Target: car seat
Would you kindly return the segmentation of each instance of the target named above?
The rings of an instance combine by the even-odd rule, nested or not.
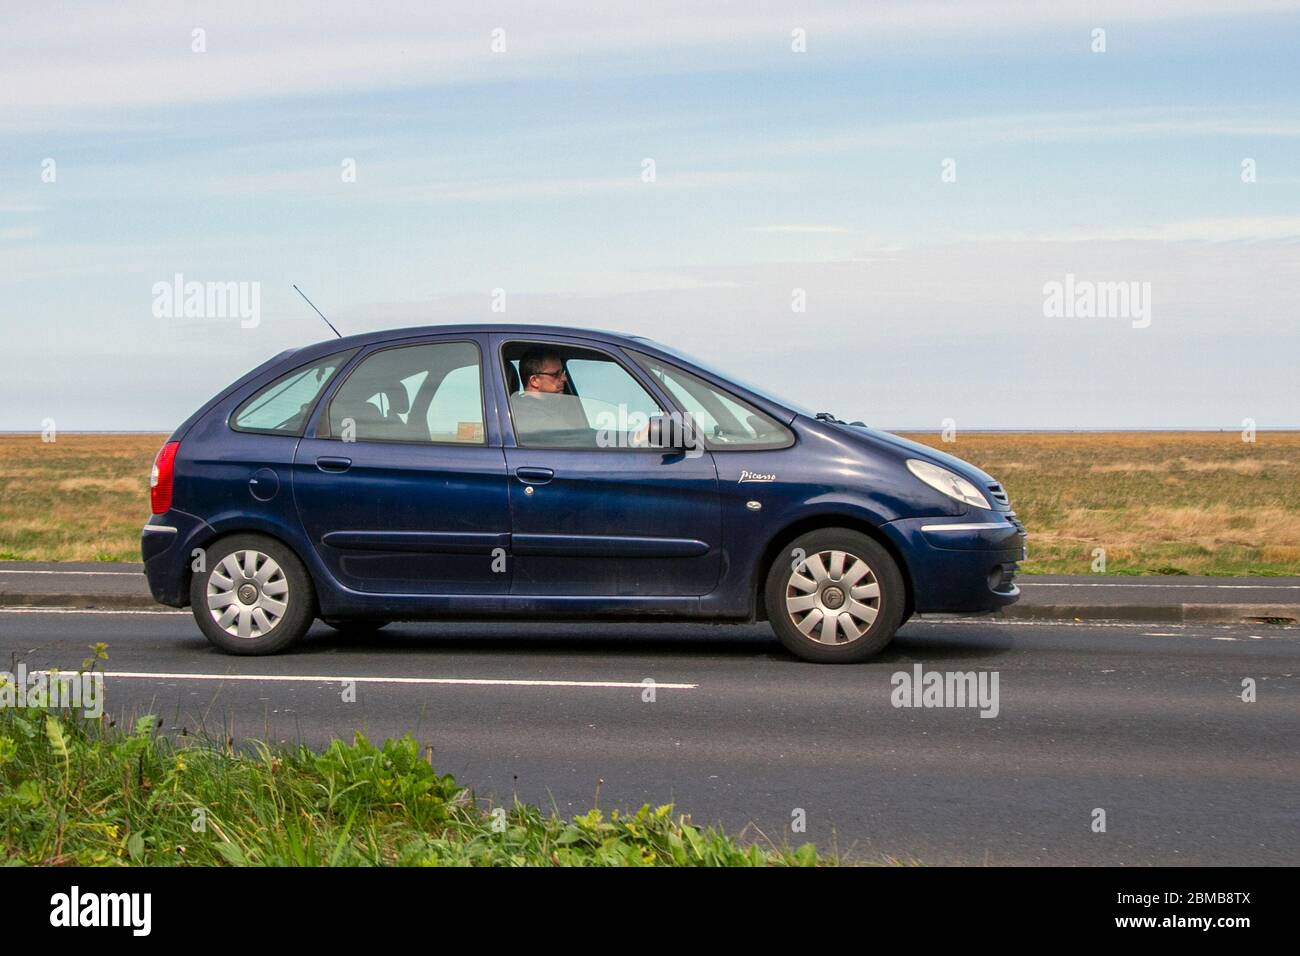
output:
[[[402,417],[410,412],[409,394],[404,386],[398,384],[384,389],[383,391],[388,409],[385,420],[389,424],[400,426],[407,424]]]

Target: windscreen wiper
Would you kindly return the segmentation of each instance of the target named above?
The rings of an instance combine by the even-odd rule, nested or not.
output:
[[[864,421],[845,422],[828,412],[819,412],[814,416],[817,420],[840,424],[846,424],[854,426],[868,427]]]

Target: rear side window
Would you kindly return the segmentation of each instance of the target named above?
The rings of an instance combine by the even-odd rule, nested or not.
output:
[[[382,349],[362,359],[330,400],[328,419],[329,435],[347,441],[387,441],[485,445],[481,376],[481,356],[475,342],[456,341]]]
[[[792,433],[781,424],[751,405],[684,370],[634,351],[633,357],[681,406],[692,419],[699,434],[711,450],[741,449],[772,449],[789,447],[794,441]]]
[[[297,369],[277,379],[244,402],[231,418],[232,427],[239,431],[300,436],[317,400],[337,372],[356,351],[333,354],[313,365]]]

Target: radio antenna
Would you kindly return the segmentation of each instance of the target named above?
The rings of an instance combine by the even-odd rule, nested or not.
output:
[[[293,288],[321,318],[331,329],[337,337],[342,338],[342,336],[334,326],[300,289],[294,283]]]

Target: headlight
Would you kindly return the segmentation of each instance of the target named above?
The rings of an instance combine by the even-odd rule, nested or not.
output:
[[[990,505],[984,495],[971,482],[948,470],[921,460],[909,459],[906,463],[909,470],[920,480],[941,493],[958,501],[984,509],[990,509]]]

